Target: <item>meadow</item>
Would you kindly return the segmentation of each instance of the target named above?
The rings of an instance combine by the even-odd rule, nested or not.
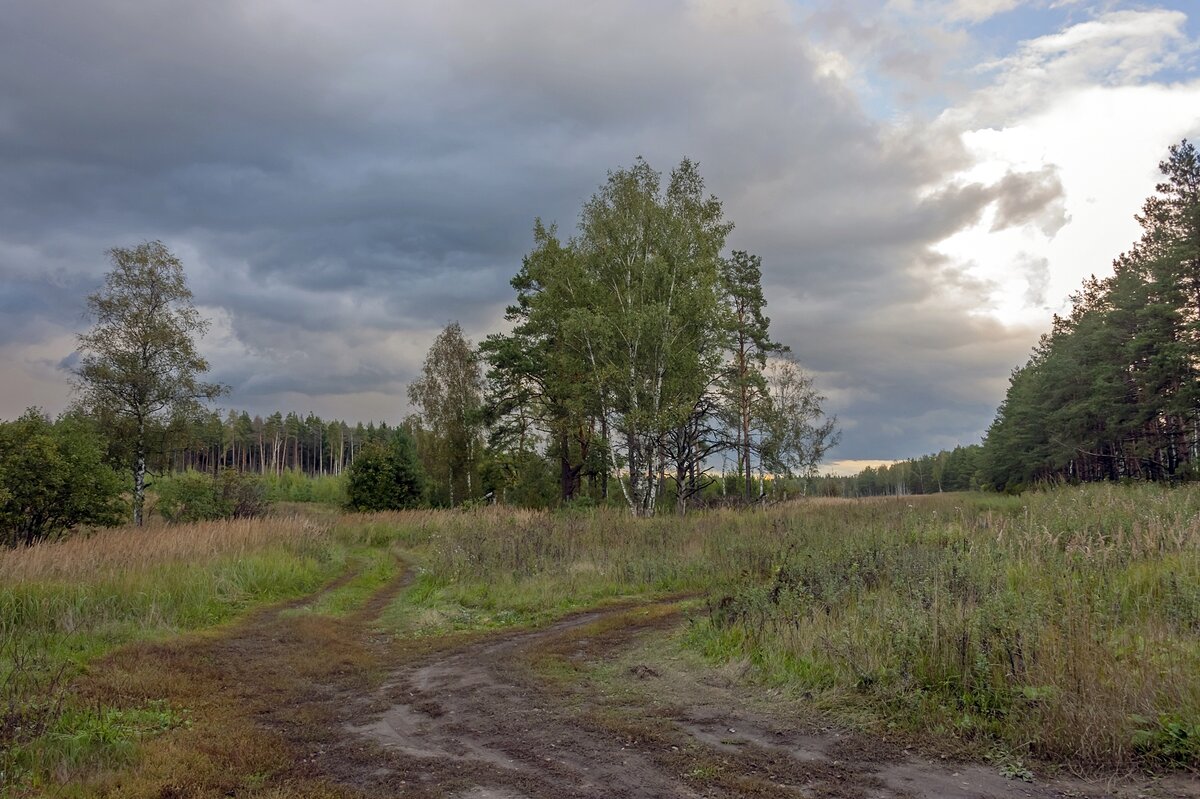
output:
[[[12,784],[37,784],[73,768],[135,759],[139,741],[186,721],[187,709],[150,704],[132,711],[73,703],[69,683],[105,653],[132,641],[202,631],[209,636],[253,608],[300,597],[338,580],[334,589],[297,611],[334,617],[349,613],[407,566],[415,576],[375,622],[398,641],[544,622],[576,609],[618,600],[675,595],[692,597],[690,620],[661,643],[695,652],[713,665],[734,664],[749,683],[786,692],[819,715],[870,730],[896,730],[928,739],[952,739],[971,750],[1095,770],[1200,768],[1200,488],[1101,485],[1011,496],[974,494],[860,500],[808,499],[753,511],[729,510],[638,520],[608,509],[538,512],[501,508],[346,515],[319,508],[254,520],[118,529],[0,554],[0,768]]]

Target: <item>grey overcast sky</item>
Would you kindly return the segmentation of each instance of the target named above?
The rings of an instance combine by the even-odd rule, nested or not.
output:
[[[1138,234],[1133,215],[1152,188],[1167,144],[1200,133],[1199,11],[1190,3],[1048,0],[738,0],[635,0],[474,2],[191,0],[0,1],[0,417],[12,417],[32,404],[57,413],[68,401],[67,371],[87,294],[101,283],[107,248],[160,238],[184,260],[197,301],[214,326],[203,344],[217,378],[234,388],[224,405],[260,412],[291,409],[350,419],[402,419],[406,387],[438,328],[457,318],[474,339],[498,329],[535,215],[572,229],[580,205],[611,170],[643,156],[662,171],[691,156],[737,226],[730,245],[760,253],[775,333],[813,373],[845,430],[836,464],[906,457],[980,439],[1015,367],[1084,276],[1103,273]]]

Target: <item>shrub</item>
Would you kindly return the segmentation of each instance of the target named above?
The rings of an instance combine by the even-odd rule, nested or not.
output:
[[[193,471],[188,471],[156,482],[154,486],[158,495],[157,509],[168,523],[182,523],[221,518],[221,515],[215,481],[211,475]]]
[[[230,518],[253,518],[265,515],[269,507],[266,484],[258,476],[233,470],[224,470],[217,478],[203,473],[190,471],[157,482],[158,510],[168,523],[182,523]]]
[[[270,505],[265,481],[256,475],[229,469],[222,472],[219,481],[219,487],[223,514],[223,518],[256,518],[266,515]]]
[[[398,430],[386,445],[372,444],[364,448],[356,458],[348,471],[346,484],[347,506],[350,510],[365,511],[393,510],[416,507],[420,504],[424,480],[417,461],[414,446],[407,434]]]
[[[0,423],[0,544],[10,546],[33,543],[65,533],[81,525],[111,526],[121,523],[126,510],[121,494],[124,484],[120,476],[104,462],[105,446],[103,440],[83,421],[66,417],[53,424],[36,409],[30,409],[17,421]]]

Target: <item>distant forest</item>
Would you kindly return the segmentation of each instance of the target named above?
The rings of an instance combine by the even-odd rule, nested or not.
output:
[[[1144,231],[1139,241],[1115,260],[1110,278],[1090,278],[1072,298],[1071,313],[1054,317],[1051,331],[1041,337],[1027,364],[1013,371],[1007,393],[981,445],[965,446],[844,477],[825,477],[811,482],[815,493],[848,496],[915,494],[983,488],[1011,492],[1042,484],[1119,480],[1178,481],[1200,477],[1200,158],[1194,145],[1186,141],[1170,147],[1167,159],[1158,165],[1164,179],[1136,217]]]
[[[802,485],[805,493],[823,496],[860,497],[916,495],[947,492],[980,490],[984,450],[983,445],[973,444],[876,467],[867,467],[856,475],[811,477]]]
[[[262,474],[280,474],[291,469],[312,477],[343,474],[363,448],[388,441],[395,431],[386,422],[350,423],[339,420],[326,420],[316,415],[278,412],[265,416],[231,410],[224,413],[214,411],[182,415],[155,426],[151,432],[150,469],[157,472],[193,471],[214,472],[227,468]]]

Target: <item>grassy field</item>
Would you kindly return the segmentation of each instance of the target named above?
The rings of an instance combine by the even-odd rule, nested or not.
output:
[[[1004,753],[1093,767],[1200,767],[1200,491],[1096,486],[1007,499],[949,496],[909,503],[902,500],[875,501],[776,518],[782,550],[768,579],[750,578],[713,595],[707,614],[688,631],[688,643],[717,661],[745,659],[759,679],[810,696],[814,705],[843,715],[856,712],[869,721],[996,746]]]
[[[256,606],[304,595],[348,569],[352,548],[332,535],[332,525],[294,516],[267,519],[110,530],[32,548],[0,552],[0,784],[39,779],[94,759],[121,760],[132,753],[139,738],[184,721],[174,709],[152,705],[132,712],[80,705],[71,698],[70,683],[90,662],[119,645],[135,640],[171,636],[187,631],[215,627]]]
[[[953,738],[1008,760],[1027,756],[1086,767],[1200,767],[1200,489],[1094,486],[1014,497],[963,495],[863,500],[809,500],[752,513],[725,512],[633,522],[620,514],[558,515],[504,512],[380,520],[382,525],[410,530],[405,545],[424,571],[406,602],[395,605],[389,620],[419,634],[476,626],[534,622],[550,614],[627,595],[693,592],[705,598],[706,610],[691,621],[684,643],[716,662],[744,662],[753,678],[810,699],[813,708],[874,728],[899,728]]]
[[[674,640],[714,662],[740,664],[749,679],[806,698],[811,709],[869,729],[901,729],[937,739],[950,736],[977,751],[1105,769],[1200,766],[1200,489],[1100,486],[1013,497],[962,495],[902,499],[802,501],[751,512],[726,511],[635,521],[618,512],[425,511],[359,516],[311,513],[240,522],[116,530],[0,555],[0,783],[43,785],[66,771],[135,759],[140,740],[188,722],[188,709],[149,701],[133,709],[73,703],[69,682],[103,654],[130,641],[216,628],[255,607],[302,596],[342,576],[320,599],[287,612],[334,617],[351,613],[410,563],[414,582],[387,606],[377,623],[401,639],[542,622],[571,610],[631,597],[694,594],[698,611]]]

